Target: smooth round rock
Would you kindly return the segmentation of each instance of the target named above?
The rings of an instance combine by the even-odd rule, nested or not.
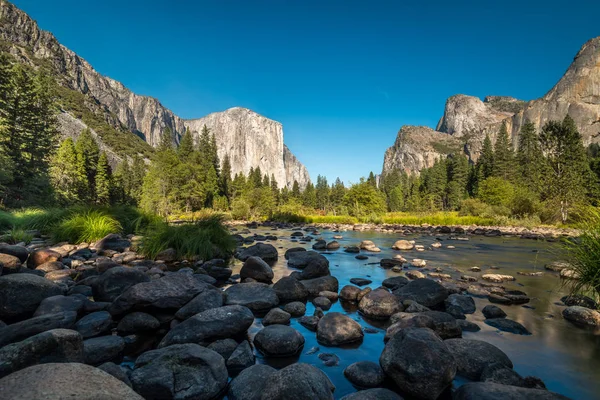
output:
[[[385,375],[379,364],[369,361],[359,361],[348,366],[344,371],[344,376],[355,386],[361,388],[373,388],[381,386],[385,378]]]
[[[317,341],[327,346],[339,346],[345,344],[358,342],[363,340],[364,334],[360,325],[351,318],[346,315],[336,312],[330,312],[320,319],[317,326]]]
[[[240,277],[242,281],[247,278],[251,278],[259,282],[267,283],[271,283],[274,276],[272,268],[263,260],[260,257],[252,256],[247,258],[242,267],[240,271]]]
[[[506,354],[494,345],[483,341],[466,339],[449,339],[444,342],[448,349],[452,354],[457,362],[458,370],[458,374],[463,376],[472,380],[479,380],[482,372],[488,366],[495,363],[500,363],[508,368],[512,368],[513,364]]]
[[[305,341],[303,335],[293,328],[285,325],[271,325],[264,328],[255,335],[254,340],[254,344],[258,350],[262,352],[265,356],[272,357],[287,357],[297,354],[303,348]]]
[[[373,389],[362,390],[345,396],[340,399],[342,400],[404,400],[401,396],[394,392],[388,389],[382,388],[371,388]]]
[[[403,308],[397,297],[392,294],[383,288],[379,288],[368,293],[359,301],[359,310],[364,316],[368,318],[386,320],[394,314],[403,310]]]
[[[291,314],[281,309],[277,308],[273,308],[266,314],[262,321],[263,326],[273,325],[277,324],[284,325],[290,324]]]
[[[333,393],[335,387],[324,372],[317,368],[311,365],[302,363],[297,363],[282,369],[271,375],[268,383],[264,388],[261,399],[270,399],[311,400],[333,400]]]

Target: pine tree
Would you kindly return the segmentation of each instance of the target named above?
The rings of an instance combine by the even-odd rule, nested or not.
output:
[[[108,162],[106,154],[103,152],[101,152],[98,158],[98,163],[96,169],[95,183],[96,203],[101,205],[105,205],[109,204],[110,200],[111,178],[111,171]]]
[[[187,128],[180,142],[178,149],[178,153],[179,157],[183,162],[188,162],[194,150],[194,143],[192,135],[189,128]]]
[[[262,183],[262,187],[270,187],[270,180],[269,176],[265,173],[263,177]]]
[[[327,180],[325,176],[318,175],[317,179],[317,183],[315,188],[316,190],[316,207],[322,210],[326,210],[328,208],[330,200],[329,199],[329,186]]]
[[[435,210],[445,209],[447,197],[446,199],[447,180],[447,169],[445,161],[442,161],[438,159],[431,168],[422,172],[423,177],[422,177],[427,194],[428,194],[430,209]]]
[[[170,127],[166,127],[163,131],[163,133],[161,137],[161,140],[157,149],[159,151],[163,151],[173,147],[173,133]]]
[[[480,155],[476,165],[477,171],[478,180],[483,180],[493,175],[494,169],[494,154],[492,144],[490,137],[486,134]]]
[[[367,179],[367,183],[369,184],[375,188],[377,188],[377,182],[375,176],[372,171],[371,171]]]
[[[460,207],[461,203],[467,196],[467,189],[469,177],[469,164],[467,158],[462,154],[459,154],[450,156],[447,161],[448,165],[448,184],[447,189],[448,193],[447,198],[448,203],[447,205],[449,209],[454,210],[458,209]]]
[[[499,177],[510,181],[514,176],[514,152],[512,144],[507,131],[506,125],[503,123],[498,134],[494,147],[493,164],[493,176]]]
[[[517,167],[519,182],[534,193],[540,193],[542,189],[542,179],[545,167],[544,156],[541,149],[539,140],[533,123],[527,122],[522,127],[519,137],[519,141],[516,159],[518,163]]]
[[[57,152],[52,158],[50,164],[50,175],[51,183],[58,201],[60,204],[65,205],[73,204],[81,201],[80,194],[81,184],[85,181],[86,177],[78,166],[77,154],[75,150],[75,144],[71,138],[66,138],[61,144]]]
[[[331,190],[330,199],[332,206],[336,211],[342,206],[344,197],[346,192],[346,188],[338,176],[336,180],[332,186]]]
[[[232,199],[236,199],[242,197],[244,194],[246,190],[247,186],[246,178],[242,171],[239,173],[235,174],[235,176],[232,182],[232,186],[231,193]]]
[[[80,134],[75,144],[75,148],[77,153],[78,161],[86,177],[86,183],[83,185],[81,190],[82,200],[87,201],[93,201],[95,198],[95,181],[100,151],[99,147],[92,135],[90,130],[86,128]]]
[[[129,195],[136,205],[139,203],[141,199],[143,182],[144,182],[144,178],[147,172],[147,168],[146,164],[144,160],[141,156],[137,155],[132,160],[130,184],[128,188]]]
[[[316,208],[316,193],[314,185],[310,181],[306,186],[302,194],[302,204],[307,207],[312,208]]]
[[[300,189],[299,184],[296,179],[294,181],[292,186],[291,197],[295,199],[300,199],[301,193]]]
[[[388,205],[389,211],[394,212],[402,211],[404,207],[404,196],[403,189],[402,185],[396,185],[390,192],[388,199]]]
[[[218,177],[220,176],[220,163],[218,155],[218,148],[216,142],[216,138],[214,134],[214,132],[211,136],[210,143],[210,156],[213,166]]]
[[[280,191],[278,187],[278,183],[275,178],[274,174],[271,174],[270,185],[271,183],[271,191],[275,200],[275,204],[278,205],[281,203],[281,198]]]
[[[232,194],[232,175],[230,159],[228,154],[225,154],[222,165],[219,186],[220,191],[221,195],[225,196],[229,200],[231,200]]]
[[[131,172],[128,160],[126,158],[117,165],[113,177],[113,183],[111,191],[111,198],[114,203],[134,204],[134,203],[131,197]]]

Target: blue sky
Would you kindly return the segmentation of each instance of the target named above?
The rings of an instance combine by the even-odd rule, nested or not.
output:
[[[449,95],[461,93],[482,97],[489,95],[508,95],[527,100],[543,96],[562,75],[583,43],[599,34],[600,1],[451,1],[257,0],[224,0],[204,1],[182,0],[114,0],[92,1],[70,0],[11,0],[38,22],[43,29],[53,32],[60,42],[86,59],[101,73],[118,80],[137,93],[155,97],[181,117],[196,118],[235,106],[246,107],[283,123],[285,142],[308,169],[314,181],[320,173],[332,181],[338,176],[348,184],[371,172],[380,173],[385,149],[392,145],[400,126],[409,124],[435,127]]]

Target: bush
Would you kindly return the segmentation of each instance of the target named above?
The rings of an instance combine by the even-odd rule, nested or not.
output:
[[[148,257],[155,258],[160,252],[169,248],[174,248],[179,259],[197,259],[208,260],[216,257],[223,258],[230,258],[236,247],[236,243],[223,223],[223,217],[215,214],[209,217],[204,217],[195,223],[180,225],[169,225],[163,222],[155,223],[148,227],[143,236],[140,246],[141,253]]]
[[[500,206],[509,207],[514,197],[515,190],[513,185],[508,181],[504,179],[495,177],[490,177],[479,183],[478,195],[481,200],[486,203],[493,206]]]
[[[574,279],[566,280],[565,283],[569,286],[572,293],[582,294],[598,298],[600,295],[600,213],[596,210],[589,218],[587,222],[580,224],[582,233],[580,237],[571,241],[567,241],[565,245],[568,255],[568,259],[572,267],[579,279]]]
[[[66,241],[70,243],[76,244],[84,242],[93,242],[98,240],[111,233],[121,233],[122,227],[118,220],[111,216],[99,210],[88,210],[83,212],[76,212],[53,227],[51,231],[53,239],[58,242]]]
[[[515,190],[513,199],[512,200],[510,208],[513,216],[524,218],[538,214],[540,209],[540,203],[537,195],[526,188],[522,187],[517,187]]]
[[[116,206],[106,207],[100,208],[101,212],[112,217],[118,221],[122,228],[122,232],[126,234],[136,234],[146,230],[147,227],[153,223],[161,221],[161,218],[157,215],[145,212],[135,207],[124,205],[118,205]]]
[[[242,199],[237,198],[232,203],[232,217],[237,220],[248,220],[250,217],[250,207],[248,203]]]
[[[491,213],[491,209],[489,205],[476,198],[470,198],[462,201],[459,213],[460,216],[489,216]]]

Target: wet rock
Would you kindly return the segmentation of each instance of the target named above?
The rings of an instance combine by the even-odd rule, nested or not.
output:
[[[567,306],[578,306],[585,307],[590,309],[594,309],[594,310],[598,308],[598,304],[594,300],[587,296],[576,294],[574,295],[563,296],[560,300]]]
[[[144,332],[153,331],[159,328],[160,322],[153,316],[149,314],[141,312],[134,312],[124,316],[118,324],[117,326],[117,330],[120,335],[126,335],[140,332]]]
[[[341,398],[341,400],[404,400],[401,396],[392,391],[388,389],[382,388],[371,388],[373,389],[363,390],[349,394]]]
[[[124,267],[116,267],[110,269],[101,275],[94,283],[92,287],[95,301],[104,301],[111,302],[113,301],[131,287],[137,284],[145,282],[150,282],[150,277],[136,268]]]
[[[301,400],[333,400],[333,393],[335,387],[324,372],[312,365],[301,363],[291,365],[276,372],[270,376],[269,383],[264,387],[261,399],[278,399]]]
[[[295,252],[290,254],[288,261],[288,266],[292,268],[303,269],[307,267],[311,263],[322,264],[329,267],[329,261],[322,255],[314,251],[306,251],[304,252]]]
[[[299,301],[300,302],[305,302],[309,295],[309,293],[305,286],[296,279],[292,277],[288,276],[280,279],[272,287],[280,301],[283,303]]]
[[[221,259],[212,259],[202,264],[202,268],[207,274],[218,282],[225,282],[232,277],[232,270],[227,267],[225,260]]]
[[[401,268],[402,268],[403,264],[404,264],[405,260],[391,259],[384,259],[380,260],[380,266],[383,268],[387,269],[396,267]]]
[[[319,297],[324,297],[328,299],[332,302],[334,302],[338,300],[339,296],[337,292],[325,291],[319,292]]]
[[[364,297],[365,296],[373,290],[369,287],[365,287],[367,288],[363,288],[357,295],[357,301],[360,302]]]
[[[336,312],[330,312],[320,319],[317,326],[317,341],[322,344],[328,346],[335,346],[362,341],[364,336],[361,326],[355,321],[346,315]]]
[[[481,373],[479,380],[483,382],[490,382],[502,384],[522,387],[526,387],[524,379],[516,372],[511,368],[501,363],[497,362],[495,363],[489,364],[485,367]]]
[[[494,274],[485,274],[481,276],[482,279],[487,281],[496,283],[500,283],[508,281],[513,281],[517,280],[512,276],[510,275]]]
[[[217,340],[206,347],[216,352],[222,356],[224,360],[228,360],[238,346],[238,343],[234,340],[229,338],[227,339],[223,339]]]
[[[411,250],[414,248],[414,244],[409,241],[405,240],[397,240],[392,247],[392,249],[397,250]]]
[[[58,285],[42,277],[36,275],[20,273],[4,276],[0,276],[0,319],[6,320],[21,319],[28,317],[34,313],[40,304],[45,298],[63,294],[63,289]]]
[[[359,248],[370,252],[378,252],[382,251],[371,241],[369,240],[363,240],[360,244]]]
[[[393,379],[402,392],[418,398],[435,400],[451,383],[456,373],[457,367],[455,359],[443,341],[431,330],[427,328],[407,328],[392,337],[386,345],[380,357],[380,364],[386,375]]]
[[[318,324],[319,320],[319,317],[313,316],[303,316],[298,319],[298,321],[302,326],[311,331],[315,332],[317,329]]]
[[[285,252],[284,257],[287,260],[289,260],[291,253],[298,252],[305,252],[306,250],[305,248],[301,247],[295,247],[289,249]],[[295,232],[300,234],[301,237],[303,235],[299,232]]]
[[[372,280],[363,278],[351,278],[350,280],[350,284],[351,283],[358,286],[364,286],[369,284],[372,283]]]
[[[106,332],[110,329],[113,322],[111,314],[106,311],[98,311],[85,316],[76,323],[75,328],[82,336],[84,339],[96,336]]]
[[[413,313],[399,313],[394,315],[391,320],[394,324],[402,319],[427,318],[419,322],[415,322],[415,326],[419,326],[427,327],[434,330],[442,339],[456,338],[462,336],[462,330],[458,324],[457,320],[448,313],[436,311],[425,311],[427,312]],[[433,324],[432,328],[427,320],[427,319],[431,320]]]
[[[258,257],[267,262],[275,262],[278,258],[278,254],[277,250],[273,245],[264,243],[259,243],[241,250],[236,257],[242,261],[246,261],[249,257],[253,256]]]
[[[434,307],[441,306],[448,296],[448,290],[435,281],[427,279],[417,279],[410,282],[406,285],[396,290],[392,293],[402,301],[408,299],[413,300],[424,306],[429,308]]]
[[[347,246],[346,248],[345,246],[344,252],[355,254],[360,252],[360,248],[357,246]]]
[[[324,366],[329,367],[338,366],[340,360],[338,356],[332,353],[322,353],[318,355],[318,358],[322,361]]]
[[[494,305],[486,305],[482,310],[483,315],[488,319],[501,318],[505,318],[507,315],[502,309]]]
[[[397,297],[384,289],[380,288],[370,292],[361,299],[359,305],[359,311],[366,317],[374,319],[387,319],[394,314],[403,310],[403,308]]]
[[[562,314],[565,319],[577,325],[584,326],[591,326],[593,327],[600,326],[600,312],[587,308],[579,306],[570,306],[563,310]]]
[[[101,336],[89,339],[88,339],[83,342],[84,352],[84,359],[86,364],[92,365],[96,366],[106,362],[121,359],[125,346],[125,340],[119,336]]]
[[[212,286],[206,286],[203,290],[185,305],[176,312],[175,317],[181,320],[184,320],[194,315],[210,309],[221,307],[224,303],[224,295],[222,291]]]
[[[235,378],[230,383],[227,395],[229,400],[261,400],[263,391],[264,389],[271,381],[272,376],[277,372],[277,370],[265,364],[257,364],[245,369]]]
[[[444,302],[446,311],[452,315],[456,318],[463,319],[465,314],[470,314],[475,313],[476,309],[474,301],[472,297],[463,295],[455,294],[451,294]]]
[[[515,334],[524,335],[531,335],[531,332],[521,324],[515,321],[505,318],[493,318],[491,319],[487,319],[483,322],[501,331]]]
[[[3,398],[16,400],[37,399],[57,400],[66,399],[92,399],[115,400],[143,400],[143,398],[133,391],[129,386],[102,370],[83,364],[69,362],[65,363],[51,363],[32,366],[12,374],[0,380]]]
[[[407,315],[404,313],[398,313],[393,316],[391,321],[393,323],[387,328],[384,340],[387,343],[391,338],[397,334],[402,330],[409,328],[428,328],[434,330],[435,326],[433,319],[425,315]]]
[[[273,271],[269,265],[259,257],[252,256],[247,258],[242,267],[240,271],[240,276],[242,280],[247,278],[251,278],[259,282],[267,283],[271,283],[274,276]]]
[[[0,254],[5,254],[13,256],[18,258],[21,263],[25,263],[29,255],[29,252],[26,247],[18,245],[11,245],[3,243],[0,243]]]
[[[406,276],[411,279],[417,280],[418,279],[424,279],[425,277],[425,276],[422,272],[414,270],[412,270],[406,272]]]
[[[294,355],[301,351],[305,342],[303,335],[293,328],[283,325],[271,325],[264,328],[257,333],[254,338],[254,344],[257,349],[267,357],[286,357]]]
[[[75,331],[67,329],[53,329],[30,337],[22,341],[6,345],[0,348],[0,378],[19,370],[35,364],[49,362],[53,361],[58,362],[83,362],[83,341],[81,335]]]
[[[50,261],[52,262],[47,262],[38,266],[36,269],[38,271],[42,271],[48,273],[48,272],[59,271],[64,270],[66,267],[62,262],[58,261]]]
[[[312,279],[316,278],[330,275],[329,264],[328,260],[313,259],[307,264],[300,274],[300,279]]]
[[[382,282],[382,286],[383,286],[390,289],[391,290],[395,290],[409,283],[408,279],[402,276],[397,276],[395,277],[387,278]]]
[[[369,257],[368,256],[359,254],[360,255],[355,256],[355,259],[360,260],[367,260]]]
[[[306,306],[304,303],[297,301],[286,304],[283,308],[283,310],[288,313],[293,317],[298,317],[303,316],[306,312]]]
[[[279,304],[279,299],[274,289],[263,283],[243,283],[229,287],[225,292],[226,299],[225,304],[230,305],[241,305],[246,307],[258,315],[266,313],[269,310]]]
[[[27,261],[27,267],[31,269],[36,269],[38,266],[47,262],[60,261],[62,257],[58,252],[48,249],[38,249],[32,251]]]
[[[545,269],[548,270],[558,272],[562,271],[564,269],[571,269],[572,265],[567,262],[561,261],[556,261],[545,265]]]
[[[481,400],[519,399],[538,400],[569,400],[568,398],[559,394],[545,390],[522,388],[516,386],[504,385],[487,382],[473,382],[462,385],[453,395],[453,400],[470,400],[474,399]]]
[[[344,371],[344,376],[355,386],[361,388],[373,388],[381,386],[385,378],[385,375],[379,364],[369,361],[359,361],[348,366]]]
[[[134,370],[130,377],[134,389],[145,398],[160,399],[214,399],[224,392],[227,386],[228,374],[224,359],[218,353],[196,344],[180,344],[146,352],[137,358]]]
[[[0,347],[12,343],[17,342],[37,334],[54,329],[70,329],[74,326],[78,313],[70,311],[52,314],[48,314],[36,317],[5,326],[0,328]]]
[[[315,244],[313,244],[312,249],[317,250],[326,250],[327,246],[327,245],[326,241],[321,239],[322,240],[317,240]]]
[[[97,368],[105,372],[114,377],[124,383],[131,388],[131,383],[127,374],[124,368],[111,362],[107,362],[98,366]]]
[[[429,308],[419,304],[418,302],[411,300],[404,300],[403,302],[403,306],[406,307],[404,311],[407,313],[419,313],[428,311],[432,311]]]
[[[477,332],[481,330],[481,328],[475,323],[465,320],[459,319],[458,318],[457,323],[463,332]]]
[[[246,307],[238,305],[231,305],[208,310],[195,315],[180,323],[168,332],[159,345],[159,347],[165,347],[173,344],[186,343],[191,343],[206,344],[218,339],[230,338],[240,334],[245,333],[255,320],[251,310]]]
[[[484,369],[491,364],[498,363],[508,368],[512,368],[513,364],[506,354],[492,344],[483,341],[464,339],[449,339],[445,341],[446,346],[455,358],[458,368],[458,374],[463,376],[472,380],[479,380]]]
[[[226,364],[228,370],[231,375],[235,375],[241,371],[255,364],[255,357],[251,347],[247,340],[243,340],[236,348],[229,358],[227,359]]]
[[[345,285],[342,289],[339,294],[339,298],[346,301],[357,301],[357,297],[361,290],[361,289],[355,286],[349,285]]]
[[[62,312],[71,311],[78,313],[82,309],[86,299],[79,296],[68,296],[58,295],[46,298],[42,301],[34,313],[34,317]]]
[[[314,306],[322,309],[323,310],[329,310],[331,307],[331,302],[328,298],[319,296],[312,300],[312,302]]]
[[[277,308],[273,308],[266,314],[262,321],[263,326],[273,325],[275,324],[286,325],[290,324],[291,314],[281,309]]]
[[[338,242],[334,240],[334,241],[327,243],[326,249],[329,250],[336,250],[340,248],[340,246],[339,242]]]
[[[310,296],[317,296],[319,292],[324,291],[329,291],[338,292],[339,284],[337,278],[329,275],[317,278],[305,280],[300,281],[302,285],[306,288]]]

